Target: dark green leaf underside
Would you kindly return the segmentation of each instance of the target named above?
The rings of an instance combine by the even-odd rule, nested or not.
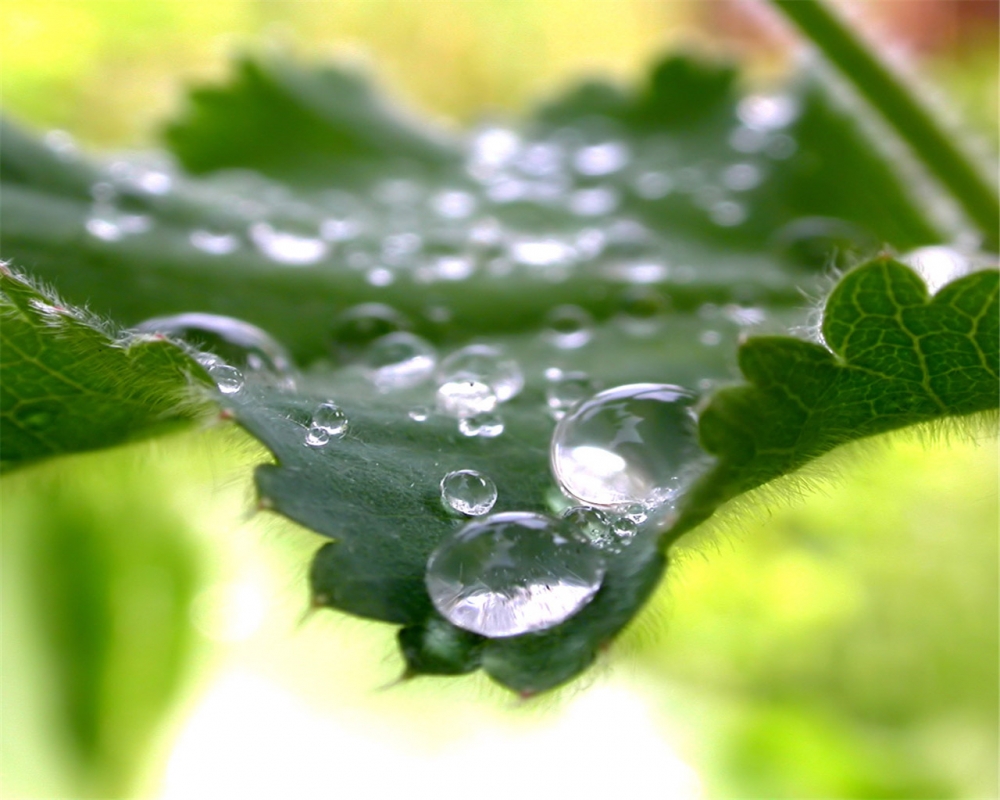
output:
[[[192,417],[197,408],[190,395],[192,375],[205,376],[200,367],[180,347],[168,341],[114,337],[87,314],[38,289],[5,268],[0,268],[0,437],[3,469],[41,458],[109,446],[161,432],[167,426]]]

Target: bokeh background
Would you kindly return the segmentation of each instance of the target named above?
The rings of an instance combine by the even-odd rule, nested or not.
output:
[[[952,429],[896,435],[836,455],[814,470],[806,492],[796,483],[761,494],[756,505],[686,542],[652,604],[586,679],[552,696],[518,702],[480,677],[400,682],[392,628],[328,613],[307,615],[305,570],[318,538],[271,514],[252,514],[251,466],[265,454],[235,430],[213,428],[30,467],[0,480],[2,511],[2,707],[0,789],[3,797],[297,798],[302,797],[603,797],[641,793],[666,798],[986,798],[998,796],[998,459],[995,422]],[[233,53],[281,50],[306,60],[337,59],[368,68],[396,101],[455,126],[517,113],[585,74],[634,80],[658,54],[677,46],[743,61],[748,83],[773,83],[797,63],[802,46],[761,3],[720,0],[363,0],[320,2],[262,0],[6,0],[0,6],[0,84],[4,113],[39,130],[64,129],[92,150],[150,148],[192,83],[223,80]],[[843,4],[885,52],[920,79],[968,137],[997,148],[998,3],[991,0],[871,0]]]

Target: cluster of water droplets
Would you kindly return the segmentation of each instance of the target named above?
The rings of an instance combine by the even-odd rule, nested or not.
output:
[[[727,141],[729,159],[701,157],[698,148],[662,137],[628,135],[611,120],[594,118],[572,128],[550,130],[533,137],[493,124],[474,131],[466,138],[463,169],[443,185],[433,186],[406,177],[376,182],[355,193],[343,189],[293,194],[288,186],[247,171],[233,170],[203,182],[189,179],[161,156],[140,155],[107,163],[92,187],[93,204],[83,226],[94,239],[110,244],[151,231],[154,217],[173,214],[172,197],[201,209],[204,223],[187,232],[187,244],[196,252],[221,259],[253,253],[274,264],[291,268],[326,267],[354,271],[374,287],[386,287],[402,280],[422,284],[460,282],[477,275],[501,277],[515,272],[547,281],[561,282],[580,269],[628,283],[661,283],[669,277],[681,281],[690,269],[667,241],[641,223],[663,203],[689,207],[710,224],[721,228],[741,226],[748,218],[747,194],[766,182],[775,162],[794,153],[795,141],[784,131],[798,116],[798,103],[788,96],[753,95],[736,105]],[[75,145],[63,132],[53,131],[44,140],[60,159],[76,159]],[[553,329],[574,325],[572,318],[553,319]],[[564,341],[575,342],[570,330]]]

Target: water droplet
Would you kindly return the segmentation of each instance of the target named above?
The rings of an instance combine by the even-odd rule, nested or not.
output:
[[[321,447],[327,444],[330,439],[330,434],[322,428],[314,426],[310,426],[307,431],[305,438],[305,444],[310,447]]]
[[[758,153],[764,149],[768,142],[768,134],[764,131],[754,129],[741,125],[731,131],[728,141],[730,147],[737,152],[749,154],[754,153]]]
[[[294,368],[290,355],[270,334],[258,327],[242,320],[226,316],[196,312],[190,312],[171,316],[152,318],[136,325],[134,330],[149,333],[157,333],[184,340],[196,348],[209,351],[227,362],[253,372],[269,372],[286,379],[292,376]]]
[[[633,185],[634,190],[639,197],[649,200],[657,200],[667,196],[674,188],[674,181],[667,173],[654,171],[643,173],[636,178]]]
[[[525,239],[513,242],[509,248],[509,255],[512,260],[520,264],[531,267],[544,267],[571,263],[576,258],[576,251],[572,246],[561,240],[553,238]]]
[[[290,266],[306,266],[318,263],[327,256],[329,247],[325,241],[316,237],[304,236],[289,232],[277,230],[266,222],[257,222],[250,226],[249,233],[252,242],[263,255],[273,261]]]
[[[750,163],[737,163],[726,167],[722,174],[721,179],[724,186],[732,191],[741,192],[750,190],[756,187],[761,183],[763,176],[759,167]]]
[[[736,226],[744,222],[747,217],[747,209],[743,204],[735,201],[725,200],[713,204],[709,210],[709,216],[712,222],[721,227],[731,227]]]
[[[78,153],[78,146],[73,136],[66,131],[58,130],[50,130],[44,136],[44,144],[55,153],[60,160],[69,161],[73,159]]]
[[[593,319],[587,311],[579,307],[570,305],[563,305],[553,309],[547,314],[545,336],[547,340],[560,349],[576,349],[584,346],[591,340],[593,333]]]
[[[618,192],[611,187],[593,187],[577,190],[570,195],[568,201],[569,211],[579,216],[603,216],[611,213],[618,207],[620,200]]]
[[[502,434],[505,428],[502,418],[496,413],[488,412],[461,418],[458,423],[459,431],[464,435],[470,437],[494,438]]]
[[[663,263],[640,261],[633,262],[629,261],[607,263],[601,270],[601,273],[610,279],[632,284],[652,284],[664,282],[670,274],[669,266]]]
[[[333,402],[326,402],[319,405],[312,414],[309,427],[311,431],[322,431],[327,437],[340,438],[346,434],[348,429],[348,419],[346,414],[340,406]]]
[[[435,213],[447,219],[466,219],[474,213],[476,208],[476,199],[471,193],[457,190],[440,192],[431,199],[431,206]]]
[[[928,246],[915,249],[900,258],[901,262],[910,266],[923,278],[927,285],[930,294],[934,294],[947,283],[968,273],[971,268],[970,260],[957,250],[944,246]]]
[[[473,381],[488,385],[493,391],[498,402],[503,403],[514,397],[522,390],[524,383],[523,373],[517,361],[506,357],[500,348],[485,344],[474,344],[462,348],[447,356],[441,363],[437,373],[438,384],[460,381]]]
[[[799,106],[795,99],[786,95],[750,95],[739,101],[737,108],[737,114],[742,124],[753,130],[764,131],[771,131],[786,127],[795,120],[799,112]]]
[[[440,483],[441,500],[445,506],[459,513],[471,516],[480,516],[488,513],[494,507],[498,494],[496,484],[487,476],[474,470],[460,470],[447,473]]]
[[[387,391],[410,388],[418,385],[430,377],[436,364],[436,352],[432,345],[420,337],[408,332],[393,332],[373,341],[364,355],[363,362],[368,377],[380,391]]]
[[[624,330],[631,335],[644,337],[653,335],[662,327],[664,315],[670,307],[670,299],[652,287],[638,285],[628,287],[623,293],[620,300],[620,313],[617,319]]]
[[[438,387],[436,394],[436,403],[439,411],[449,416],[461,419],[493,411],[497,403],[497,397],[494,391],[488,384],[474,380],[458,380],[445,382]]]
[[[508,512],[474,520],[439,545],[428,561],[426,583],[433,604],[442,615],[456,626],[489,637],[506,637],[549,628],[567,619],[587,604],[599,590],[604,574],[604,562],[599,550],[567,536],[558,522],[541,515],[523,512]]]
[[[347,309],[338,316],[333,331],[333,341],[338,349],[344,351],[342,355],[348,357],[379,337],[410,327],[408,319],[395,309],[382,303],[363,303]]]
[[[561,518],[570,534],[583,538],[596,548],[605,552],[620,553],[633,537],[637,529],[635,523],[624,517],[613,516],[599,509],[586,506],[576,506],[565,509]]]
[[[395,273],[390,269],[383,267],[377,267],[367,271],[365,276],[366,282],[373,286],[381,287],[390,285],[395,281]]]
[[[462,255],[443,256],[433,260],[418,272],[419,277],[426,282],[431,282],[436,280],[453,281],[465,280],[474,273],[476,266],[475,260],[469,256]]]
[[[487,179],[500,169],[509,164],[516,156],[521,146],[521,141],[517,134],[510,130],[496,127],[491,127],[478,131],[469,142],[469,157],[467,168],[471,176],[479,180]]]
[[[722,340],[722,336],[719,331],[711,330],[705,330],[699,336],[700,343],[706,346],[716,346],[720,344]]]
[[[195,248],[211,255],[225,255],[236,251],[240,245],[239,239],[234,234],[215,234],[209,231],[199,229],[192,232],[189,237],[190,244]]]
[[[693,410],[696,396],[677,386],[658,384],[633,384],[606,390],[578,406],[557,424],[552,440],[550,458],[554,475],[563,491],[587,505],[609,507],[636,503],[648,506],[674,502],[706,465],[708,458],[698,443],[697,420]]]
[[[430,417],[430,410],[425,407],[418,407],[410,410],[408,413],[409,418],[417,422],[424,422]]]
[[[587,373],[579,371],[564,372],[560,370],[554,370],[551,374],[547,374],[548,382],[545,393],[547,406],[555,419],[561,419],[568,411],[594,394],[599,387],[596,383]]]
[[[573,160],[573,166],[580,174],[588,176],[601,176],[611,174],[620,170],[628,164],[630,157],[629,148],[622,142],[610,141],[581,148],[574,153]]]
[[[208,366],[207,371],[210,377],[215,381],[219,391],[225,394],[234,394],[242,390],[244,386],[244,378],[242,373],[235,367],[222,363],[216,363]]]

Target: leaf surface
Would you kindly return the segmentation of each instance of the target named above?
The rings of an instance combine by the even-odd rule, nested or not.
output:
[[[191,380],[207,379],[198,364],[182,349],[167,340],[116,335],[85,312],[67,305],[4,267],[0,272],[0,347],[0,437],[2,441],[2,464],[5,469],[45,457],[114,445],[157,433],[174,424],[191,419],[199,407],[190,397]]]

